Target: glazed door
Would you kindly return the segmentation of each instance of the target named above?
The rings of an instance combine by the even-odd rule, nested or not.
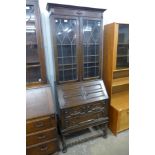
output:
[[[33,5],[26,5],[26,82],[28,83],[33,82],[37,82],[41,81],[41,74],[39,58],[38,47],[37,36],[37,32],[36,19],[35,6]]]
[[[90,79],[99,78],[100,76],[100,61],[102,50],[102,21],[101,19],[87,18],[83,18],[81,19],[82,35],[82,48],[83,66],[83,70],[82,75],[84,80],[86,79]]]
[[[30,84],[35,83],[39,83],[46,82],[46,73],[44,59],[44,51],[42,43],[42,38],[40,20],[39,7],[37,1],[31,1],[27,0],[26,3],[26,80],[27,86]]]
[[[62,83],[70,81],[76,81],[79,79],[78,66],[78,57],[79,57],[78,53],[79,37],[78,39],[79,33],[79,23],[78,18],[74,17],[62,16],[55,16],[52,18],[53,26],[54,24],[54,29],[53,33],[54,35],[53,40],[54,38],[54,43],[55,57],[57,81],[60,83]]]
[[[117,53],[117,58],[116,69],[127,68],[129,67],[129,25],[127,24],[119,24],[118,33],[118,38]]]

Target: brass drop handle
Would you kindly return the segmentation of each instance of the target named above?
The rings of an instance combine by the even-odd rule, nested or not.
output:
[[[42,139],[46,138],[46,135],[42,135],[37,137],[39,138],[37,139]]]
[[[44,126],[44,123],[42,122],[38,122],[40,123],[36,123],[36,127],[39,128]]]
[[[40,150],[43,151],[47,150],[48,148],[47,144],[46,146],[41,147]]]

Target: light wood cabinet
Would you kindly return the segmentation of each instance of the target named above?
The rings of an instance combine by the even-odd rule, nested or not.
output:
[[[109,112],[109,126],[112,132],[115,134],[126,129],[128,129],[129,125],[129,103],[128,105],[129,99],[128,100],[129,94],[129,43],[129,24],[113,23],[104,26],[104,40],[103,67],[103,77],[110,99],[109,98],[110,103]]]

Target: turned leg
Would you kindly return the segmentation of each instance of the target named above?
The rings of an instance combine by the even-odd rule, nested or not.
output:
[[[65,153],[67,152],[67,148],[65,140],[65,138],[62,134],[62,152]]]

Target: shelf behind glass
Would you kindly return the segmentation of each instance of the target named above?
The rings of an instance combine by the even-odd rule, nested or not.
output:
[[[40,65],[36,66],[38,65],[34,66],[31,66],[27,67],[26,72],[26,81],[27,83],[32,82],[41,82],[41,76]]]

